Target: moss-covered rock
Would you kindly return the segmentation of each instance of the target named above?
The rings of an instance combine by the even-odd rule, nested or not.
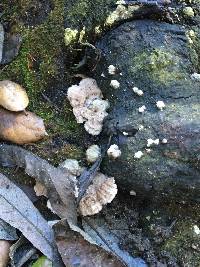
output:
[[[109,117],[105,124],[105,130],[116,135],[112,142],[118,144],[122,152],[121,157],[115,161],[105,160],[104,171],[115,177],[120,185],[129,190],[133,189],[137,193],[150,194],[156,191],[159,195],[164,194],[173,197],[187,199],[196,199],[199,188],[199,173],[198,164],[200,131],[199,126],[199,82],[192,80],[190,76],[194,71],[194,66],[191,60],[189,47],[186,32],[181,26],[155,22],[150,20],[142,20],[124,24],[108,34],[98,43],[98,47],[102,49],[104,55],[98,67],[96,78],[100,85],[106,98],[111,101],[111,109]],[[107,69],[109,65],[115,65],[119,70],[114,77],[109,76]],[[120,86],[117,90],[110,87],[110,79],[115,79],[120,82]],[[159,145],[147,146],[147,139],[160,139]],[[133,85],[143,90],[144,96],[137,96],[133,91]],[[166,106],[162,112],[157,108],[156,103],[162,100]],[[134,156],[137,151],[143,151],[143,157],[137,160]],[[146,106],[146,110],[143,114],[139,113],[139,107]],[[168,140],[166,144],[161,143],[164,138]],[[106,77],[100,77],[103,71]]]

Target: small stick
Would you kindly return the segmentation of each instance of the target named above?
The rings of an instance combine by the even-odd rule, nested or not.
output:
[[[81,199],[84,195],[87,190],[87,189],[92,182],[98,170],[105,155],[107,150],[110,145],[111,139],[112,139],[112,135],[110,135],[108,142],[104,150],[103,150],[101,155],[96,161],[88,170],[86,169],[81,175],[79,179],[79,194],[77,200],[78,205]]]
[[[57,110],[55,111],[61,112],[61,111],[49,98],[43,93],[41,93],[44,99],[52,106]]]

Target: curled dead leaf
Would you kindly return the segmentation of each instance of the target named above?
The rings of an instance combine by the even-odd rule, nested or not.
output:
[[[6,267],[8,263],[9,259],[9,254],[11,243],[9,241],[5,240],[0,240],[0,267]]]
[[[4,81],[0,81],[0,105],[7,109],[11,111],[23,111],[28,105],[29,101],[28,96],[24,88],[23,88],[18,84],[8,80],[2,80]]]
[[[41,139],[46,135],[47,135],[44,124],[43,120],[32,112],[14,112],[8,111],[2,108],[0,108],[0,138],[4,140],[10,141],[17,144],[23,144],[28,143],[35,142]]]
[[[66,222],[61,221],[54,226],[56,241],[58,249],[65,265],[71,267],[79,266],[80,267],[86,267],[84,266],[91,267],[123,267],[127,266],[115,255],[113,253],[109,253],[103,249],[97,246],[89,236],[88,240],[88,235],[78,227],[73,227],[73,231],[71,228]]]

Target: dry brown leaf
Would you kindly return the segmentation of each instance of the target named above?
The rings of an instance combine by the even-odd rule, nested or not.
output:
[[[85,240],[82,234],[78,232],[78,227],[76,232],[76,229],[71,230],[69,226],[67,226],[64,222],[60,222],[54,226],[56,238],[56,242],[61,256],[65,265],[69,267],[73,267],[77,266],[82,267],[122,267],[126,266],[116,257],[112,254],[107,252],[101,248]]]
[[[41,183],[36,181],[36,183],[34,187],[34,189],[36,196],[39,196],[37,197],[42,196],[48,197],[47,196],[47,190],[45,186]]]
[[[0,138],[4,140],[10,141],[17,144],[24,144],[28,143],[35,142],[41,139],[46,135],[47,135],[44,124],[42,119],[31,112],[14,112],[8,111],[2,108],[0,108]]]
[[[69,222],[76,224],[77,218],[77,214],[75,196],[74,192],[75,192],[74,176],[70,175],[67,171],[60,168],[56,168],[48,163],[47,161],[19,147],[11,145],[1,144],[0,147],[0,165],[11,167],[18,166],[22,168],[25,168],[25,172],[30,176],[36,179],[37,182],[39,182],[46,187],[47,191],[47,195],[50,201],[51,205],[53,209],[60,218],[67,218]]]
[[[5,240],[0,240],[0,267],[6,267],[8,263],[9,259],[9,255],[11,243],[9,241]]]
[[[23,111],[28,106],[29,100],[26,91],[18,84],[8,80],[3,80],[5,81],[0,81],[0,105],[7,109],[11,111]]]
[[[54,240],[54,234],[51,228],[46,221],[32,203],[25,193],[5,176],[0,173],[0,218],[15,228],[21,231],[26,238],[37,248],[45,255],[50,259],[56,262],[60,260],[60,257],[57,251]]]

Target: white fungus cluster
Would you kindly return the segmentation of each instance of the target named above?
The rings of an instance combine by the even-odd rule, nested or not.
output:
[[[196,225],[194,225],[193,228],[196,235],[200,235],[200,230],[198,226]]]
[[[147,139],[147,147],[149,147],[153,145],[159,145],[159,139],[156,139],[154,140],[150,138],[151,139]]]
[[[142,151],[138,151],[134,154],[134,158],[139,159],[144,155]]]
[[[102,210],[103,206],[107,204],[107,203],[111,203],[117,193],[117,186],[113,177],[110,178],[101,173],[97,173],[93,181],[93,184],[89,186],[84,196],[81,200],[79,206],[80,213],[84,216],[92,215],[96,214]]]
[[[138,111],[141,113],[142,113],[146,110],[146,106],[144,105],[140,107],[139,107]]]
[[[110,85],[112,87],[115,89],[118,89],[120,87],[120,83],[116,80],[111,80]]]
[[[117,145],[116,144],[112,144],[114,145],[111,145],[107,151],[107,156],[108,154],[109,158],[115,159],[121,156],[121,151]]]
[[[163,138],[161,142],[163,143],[161,144],[167,144],[168,140],[165,138]]]
[[[82,215],[85,216],[96,214],[103,208],[103,205],[105,205],[113,200],[117,193],[117,186],[113,177],[109,177],[99,172],[94,176],[93,182],[88,188],[85,194],[82,198],[79,204],[79,210]],[[74,180],[75,184],[77,184],[77,176],[80,176],[84,170],[79,164],[77,160],[71,159],[66,159],[59,167],[65,168],[69,173],[70,174],[74,176]],[[78,197],[79,191],[78,187],[76,185],[75,189],[75,197]]]
[[[103,121],[108,114],[106,111],[109,107],[109,102],[103,99],[102,93],[97,84],[95,80],[91,78],[86,78],[80,81],[79,85],[73,85],[68,89],[68,93],[67,95],[71,105],[72,105],[74,114],[78,123],[84,123],[85,130],[92,135],[98,135],[102,131]]]
[[[139,96],[143,96],[144,93],[143,92],[140,88],[139,90],[138,87],[133,87],[133,92]]]
[[[111,75],[115,75],[116,73],[116,67],[113,65],[109,65],[108,69],[108,73]]]
[[[99,146],[97,145],[91,145],[86,151],[86,156],[87,160],[89,163],[93,163],[99,158],[101,154],[101,150]]]
[[[165,107],[165,103],[162,101],[157,101],[156,104],[157,108],[161,110],[162,111]]]

